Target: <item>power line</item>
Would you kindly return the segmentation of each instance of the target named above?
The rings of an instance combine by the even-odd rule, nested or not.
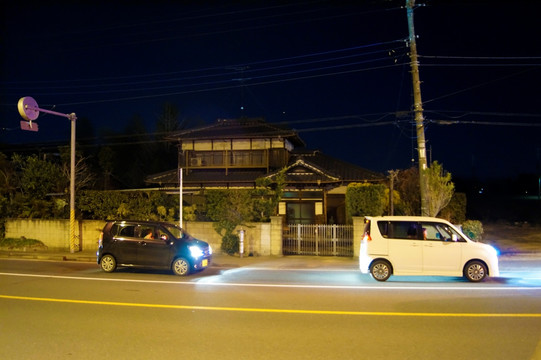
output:
[[[427,100],[423,100],[423,104],[425,104],[455,95],[464,92],[477,88],[490,84],[503,80],[519,75],[523,74],[532,70],[533,69],[527,69],[516,72],[497,78],[475,85],[459,90]]]
[[[134,85],[141,84],[161,82],[170,82],[205,78],[224,77],[230,77],[233,70],[241,67],[250,69],[245,72],[252,73],[263,72],[280,68],[295,67],[325,62],[329,62],[351,58],[391,52],[403,48],[403,46],[395,47],[386,47],[382,49],[368,52],[363,52],[359,53],[358,50],[378,47],[405,42],[401,39],[389,41],[367,44],[350,47],[294,56],[249,62],[243,64],[233,65],[223,65],[211,67],[171,72],[139,75],[116,77],[112,77],[59,81],[55,80],[33,81],[9,82],[4,82],[3,85],[10,84],[24,84],[26,88],[28,84],[36,84],[45,83],[49,85],[45,89],[80,88],[102,86],[104,81],[115,82],[119,80],[133,79],[155,77],[166,77],[161,79],[151,80],[144,80],[122,83],[113,83],[112,86]],[[285,63],[292,60],[297,60],[311,58],[316,58],[328,55],[346,53],[347,51],[353,54],[321,58],[302,62]],[[49,84],[70,84],[83,81],[89,84],[52,86]],[[205,73],[204,75],[191,75],[187,77],[171,77],[177,75],[195,73]],[[271,64],[270,66],[253,68],[255,66],[264,64]],[[221,72],[211,74],[207,74],[208,72],[217,70]],[[345,63],[345,65],[355,65],[356,63]],[[388,55],[382,59],[389,59]],[[97,85],[91,84],[98,81]]]
[[[470,115],[492,116],[507,117],[532,117],[541,118],[541,113],[537,114],[531,113],[515,113],[493,112],[470,111],[462,110],[436,110],[425,110],[425,112],[430,113],[435,113],[439,115],[443,115],[446,113],[454,113],[460,115],[447,115],[451,118],[461,118]]]
[[[489,60],[532,60],[534,59],[541,60],[541,56],[507,56],[503,57],[495,56],[438,56],[422,55],[418,56],[422,58],[439,59],[465,59],[472,60],[470,59]]]
[[[528,127],[541,127],[541,123],[527,123],[521,122],[523,123],[513,122],[499,122],[477,121],[459,121],[443,120],[429,119],[428,122],[440,125],[474,125],[497,126],[505,126]]]
[[[94,100],[70,102],[60,103],[55,105],[62,106],[111,103],[112,102],[138,100],[165,97],[175,95],[193,94],[198,93],[225,90],[236,88],[243,86],[258,86],[278,83],[302,80],[318,78],[322,77],[344,75],[368,71],[380,70],[400,66],[403,65],[399,63],[387,65],[376,66],[365,68],[331,72],[320,74],[316,74],[300,76],[282,79],[267,80],[248,84],[240,85],[236,83],[229,85],[218,86],[207,88],[178,91],[136,96],[131,96]],[[13,106],[13,104],[2,104],[8,106]]]

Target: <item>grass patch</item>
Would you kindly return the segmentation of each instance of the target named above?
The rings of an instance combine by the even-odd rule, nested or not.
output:
[[[11,248],[36,247],[45,246],[42,241],[34,239],[30,239],[23,237],[20,238],[7,238],[0,240],[0,247]]]

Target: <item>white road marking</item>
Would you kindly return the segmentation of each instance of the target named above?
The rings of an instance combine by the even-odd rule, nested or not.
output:
[[[502,286],[474,286],[477,284],[471,284],[471,286],[455,286],[446,282],[446,286],[418,286],[396,285],[387,286],[383,284],[379,286],[365,285],[314,285],[292,284],[269,284],[247,283],[229,283],[219,282],[220,275],[196,279],[192,282],[132,279],[110,278],[98,278],[70,276],[16,273],[10,273],[0,272],[0,276],[26,277],[39,278],[76,280],[97,281],[139,283],[163,284],[201,286],[245,287],[280,288],[300,288],[329,289],[333,290],[340,289],[363,290],[384,290],[388,291],[399,290],[437,290],[454,291],[458,290],[477,291],[505,291],[528,290],[535,290],[540,291],[541,287],[525,286],[514,286],[510,287]]]

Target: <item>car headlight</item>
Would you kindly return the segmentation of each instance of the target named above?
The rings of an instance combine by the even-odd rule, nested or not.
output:
[[[189,246],[190,253],[193,258],[198,258],[203,256],[204,255],[203,251],[200,247],[193,245],[195,246]]]
[[[212,249],[210,245],[209,244],[208,249],[209,255],[212,255]]]

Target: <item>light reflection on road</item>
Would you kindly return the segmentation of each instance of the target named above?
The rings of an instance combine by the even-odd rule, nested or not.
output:
[[[473,290],[502,290],[535,289],[541,290],[541,277],[537,271],[510,271],[502,272],[499,278],[488,278],[484,281],[479,283],[472,283],[459,277],[423,276],[392,276],[387,282],[378,282],[372,279],[370,275],[362,274],[358,271],[346,270],[326,272],[320,269],[269,269],[246,267],[227,270],[222,270],[216,275],[201,276],[195,282],[202,285],[246,286],[295,287],[340,288],[385,289],[412,289]]]

